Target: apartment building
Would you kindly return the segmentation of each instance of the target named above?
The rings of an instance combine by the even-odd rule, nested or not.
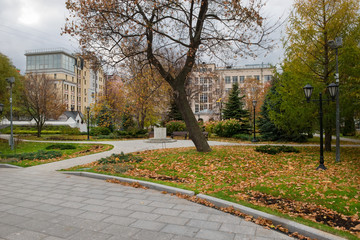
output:
[[[105,79],[104,74],[101,68],[94,68],[89,61],[84,60],[80,55],[71,53],[67,50],[62,48],[57,48],[55,49],[50,49],[30,50],[25,52],[26,60],[26,74],[34,73],[45,74],[54,81],[62,96],[62,100],[66,105],[68,111],[78,111],[86,114],[86,108],[97,101],[99,97],[103,94],[105,83]]]
[[[266,83],[272,80],[275,68],[268,64],[255,64],[236,67],[229,66],[225,67],[217,67],[216,64],[207,64],[203,63],[196,66],[188,80],[188,97],[193,111],[196,116],[203,119],[205,121],[212,119],[219,120],[222,106],[226,99],[234,83],[238,83],[242,95],[249,95],[255,89],[250,89],[250,81],[256,82],[258,86],[265,86]]]

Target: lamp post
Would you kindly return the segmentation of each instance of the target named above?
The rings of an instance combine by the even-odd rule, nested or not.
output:
[[[219,112],[220,114],[219,119],[221,122],[222,118],[222,98],[220,98],[215,102],[219,102]]]
[[[311,100],[314,101],[318,101],[319,103],[319,112],[320,132],[320,163],[318,167],[317,166],[317,170],[321,169],[326,170],[326,168],[324,164],[323,147],[323,117],[322,104],[323,100],[322,98],[322,94],[320,91],[319,95],[319,99],[317,100]],[[333,83],[331,83],[327,88],[333,101],[334,101],[337,95],[338,89],[338,85]],[[308,84],[303,88],[307,102],[309,103],[312,94],[313,88],[310,84]],[[323,101],[329,101],[329,99],[327,99]]]
[[[0,114],[2,114],[4,105],[0,103]]]
[[[252,141],[253,142],[257,142],[256,138],[255,125],[255,112],[257,101],[255,100],[252,101],[253,109],[253,136],[254,134]]]
[[[12,151],[13,150],[14,150],[13,132],[13,123],[12,106],[12,87],[15,81],[15,78],[13,77],[8,77],[10,78],[6,78],[6,80],[10,85],[10,119],[11,133],[9,143]]]
[[[87,113],[87,140],[90,140],[89,134],[89,130],[90,118],[90,107],[88,107],[90,106],[86,107]]]
[[[336,162],[340,162],[340,113],[339,94],[339,89],[336,98]],[[336,40],[330,40],[328,43],[328,44],[331,49],[335,49],[336,57],[336,72],[335,74],[336,84],[339,85],[339,78],[338,59],[338,48],[342,47],[342,38],[340,37],[338,37],[334,39]]]

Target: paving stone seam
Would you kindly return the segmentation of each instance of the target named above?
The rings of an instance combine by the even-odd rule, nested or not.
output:
[[[191,196],[195,196],[201,199],[207,200],[212,203],[217,207],[231,207],[244,213],[252,216],[257,218],[259,217],[270,220],[276,225],[280,225],[286,228],[291,232],[297,232],[305,236],[316,239],[321,240],[344,240],[344,238],[339,237],[323,231],[313,228],[304,225],[296,222],[257,210],[238,204],[203,194],[199,194],[195,195],[195,192],[178,188],[168,186],[141,180],[132,179],[120,177],[101,174],[86,172],[77,172],[63,172],[61,173],[72,175],[94,178],[102,180],[115,179],[123,182],[130,183],[138,183],[144,186],[154,190],[163,191],[174,194],[178,193]]]

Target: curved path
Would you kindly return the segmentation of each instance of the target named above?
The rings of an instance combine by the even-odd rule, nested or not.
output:
[[[121,151],[125,153],[162,148],[190,147],[194,145],[190,140],[185,140],[164,144],[147,143],[142,140],[134,140],[130,141],[90,142],[111,144],[115,147],[110,151],[22,169],[0,168],[0,239],[23,239],[30,240],[34,239],[55,240],[59,239],[92,240],[127,240],[141,239],[148,240],[171,240],[201,239],[228,240],[253,239],[261,240],[278,239],[292,239],[281,233],[263,228],[263,227],[234,216],[154,190],[147,190],[132,188],[95,179],[76,176],[70,176],[54,171],[61,169],[91,162]],[[237,145],[237,144],[209,141],[210,145]]]

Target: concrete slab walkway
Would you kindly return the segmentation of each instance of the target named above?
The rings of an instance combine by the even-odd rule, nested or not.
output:
[[[272,239],[292,239],[283,234],[246,221],[240,218],[166,194],[151,190],[136,189],[95,179],[67,175],[53,171],[59,169],[93,161],[116,152],[132,152],[165,147],[161,144],[145,143],[142,139],[132,141],[119,141],[114,144],[114,149],[107,152],[24,169],[14,169],[4,168],[0,169],[0,239],[34,239],[55,240],[60,239],[91,240],[127,240],[141,239],[148,240],[164,240],[171,239],[175,240],[198,239],[230,240],[249,239],[267,240]],[[167,144],[166,147],[184,147],[192,146],[192,141],[179,141],[175,143]],[[234,145],[229,143],[210,142],[211,145]]]

